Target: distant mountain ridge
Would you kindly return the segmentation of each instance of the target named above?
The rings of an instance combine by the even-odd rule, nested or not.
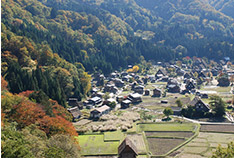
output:
[[[234,18],[234,0],[207,0],[210,5],[212,6],[217,10],[225,14],[226,15],[230,16],[230,17]]]
[[[201,57],[205,56],[215,60],[220,59],[224,56],[229,56],[234,59],[233,43],[234,39],[234,19],[221,11],[227,10],[231,12],[233,5],[231,0],[227,1],[203,0],[62,0],[40,0],[36,1],[28,0],[15,0],[15,7],[8,5],[13,10],[20,10],[30,16],[21,15],[17,13],[7,15],[7,11],[6,7],[9,3],[8,1],[4,2],[2,7],[3,23],[11,28],[16,26],[12,25],[17,18],[23,21],[24,25],[29,24],[38,31],[33,32],[29,29],[21,28],[13,30],[15,34],[20,34],[19,31],[31,39],[39,43],[46,41],[54,52],[56,52],[71,63],[81,62],[88,71],[93,71],[98,68],[107,73],[114,69],[139,62],[141,54],[147,60],[152,60],[156,61],[163,60],[169,60],[186,56],[196,56]],[[174,51],[177,46],[182,46],[188,50],[187,53]]]

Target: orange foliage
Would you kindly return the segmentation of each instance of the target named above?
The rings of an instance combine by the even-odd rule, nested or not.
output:
[[[49,136],[57,134],[67,134],[71,135],[76,136],[78,135],[74,127],[70,121],[72,118],[71,114],[64,108],[57,103],[56,101],[50,100],[51,103],[53,108],[53,112],[55,115],[55,117],[51,117],[47,115],[46,114],[41,105],[30,101],[25,98],[23,98],[21,102],[13,107],[14,111],[15,111],[14,114],[10,116],[10,120],[11,119],[17,122],[20,126],[20,127],[24,127],[33,124],[37,124],[41,130],[42,130]],[[27,95],[31,92],[30,91],[26,91],[26,92],[21,93],[21,95]],[[2,116],[4,116],[3,113]]]
[[[76,130],[72,124],[72,123],[64,119],[63,117],[59,116],[53,117],[45,116],[40,122],[40,129],[44,131],[47,135],[64,134],[68,134],[74,136],[78,136]]]
[[[134,72],[138,72],[139,70],[139,66],[135,65],[136,66],[132,66],[134,67],[129,69],[126,71],[131,73]]]
[[[18,94],[21,96],[30,97],[28,96],[34,92],[35,91],[30,90],[24,91]]]
[[[4,114],[2,111],[2,109],[1,112],[1,127],[4,127],[5,112]]]
[[[50,101],[52,104],[53,112],[55,115],[56,116],[60,116],[66,120],[68,121],[72,121],[72,117],[73,118],[71,114],[72,113],[70,113],[63,107],[56,102],[58,101],[51,100]]]
[[[139,66],[135,65],[134,67],[133,65],[133,72],[138,72],[139,70]]]
[[[126,71],[128,72],[133,72],[133,69],[131,68]]]
[[[8,59],[9,60],[18,61],[18,59],[12,52],[8,51],[3,51],[1,54],[2,58]],[[12,46],[12,48],[13,48],[13,47]]]
[[[14,106],[15,111],[16,111],[12,116],[12,118],[22,126],[29,126],[27,125],[38,123],[46,115],[44,111],[39,105],[24,98],[22,102],[19,104]]]
[[[1,75],[1,90],[7,90],[8,83]]]
[[[15,26],[19,26],[19,25],[23,24],[23,20],[17,18],[15,19],[14,19],[13,23]]]

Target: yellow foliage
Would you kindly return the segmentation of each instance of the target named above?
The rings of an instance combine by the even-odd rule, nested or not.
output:
[[[83,72],[81,79],[81,83],[84,91],[85,96],[90,90],[91,88],[91,81],[90,83],[91,79],[91,74],[90,76],[87,72]]]
[[[126,71],[131,73],[132,71],[133,73],[133,69],[131,68]]]
[[[134,67],[133,65],[133,72],[138,72],[139,70],[139,66],[135,65]]]
[[[139,66],[135,65],[134,67],[133,65],[133,68],[128,69],[127,72],[132,73],[138,72],[139,70]]]

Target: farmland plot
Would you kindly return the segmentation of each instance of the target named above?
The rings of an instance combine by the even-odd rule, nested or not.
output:
[[[221,132],[226,133],[224,132],[229,133],[234,133],[234,125],[201,125],[201,127],[200,131],[215,132]]]
[[[217,149],[216,148],[219,144],[223,147],[227,147],[227,144],[232,141],[234,141],[234,135],[232,134],[220,133],[216,133],[200,132],[198,136],[189,143],[177,151],[171,154],[174,156],[171,157],[181,158],[192,157],[198,158],[211,157],[213,152]],[[172,154],[176,154],[178,155],[174,155]]]
[[[188,138],[194,135],[194,133],[192,132],[180,132],[182,131],[173,132],[159,131],[155,132],[147,131],[149,132],[145,132],[147,138],[148,137],[175,137],[184,138]]]
[[[149,144],[149,148],[150,152],[154,155],[162,155],[166,154],[171,150],[177,146],[181,144],[186,140],[184,139],[172,139],[156,138],[147,138],[148,144]]]

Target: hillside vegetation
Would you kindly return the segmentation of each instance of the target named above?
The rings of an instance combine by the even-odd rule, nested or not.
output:
[[[87,72],[101,71],[106,74],[127,65],[139,63],[143,60],[160,61],[168,61],[177,58],[181,58],[185,56],[194,56],[211,58],[216,60],[221,59],[225,56],[230,56],[232,60],[234,56],[233,36],[234,30],[234,22],[233,18],[226,15],[221,12],[216,1],[182,0],[170,1],[172,0],[159,0],[155,1],[151,0],[142,1],[138,0],[109,0],[105,1],[73,0],[60,1],[48,0],[42,0],[38,1],[30,0],[14,0],[16,1],[4,0],[2,4],[2,74],[9,83],[9,90],[14,93],[18,93],[27,90],[37,90],[41,89],[51,98],[57,100],[59,104],[66,106],[66,100],[70,97],[76,97],[81,99],[86,96],[90,89],[90,77]],[[184,51],[176,51],[178,46],[183,48]]]

